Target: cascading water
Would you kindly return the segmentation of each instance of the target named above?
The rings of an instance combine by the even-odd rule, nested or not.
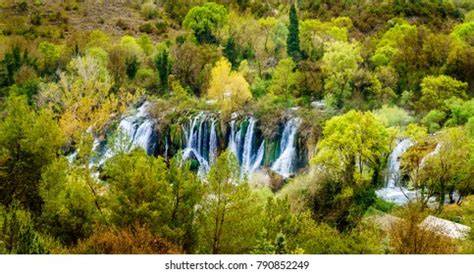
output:
[[[247,128],[247,130],[244,141],[243,151],[241,165],[241,174],[245,174],[249,173],[252,165],[252,152],[254,136],[255,127],[256,123],[256,119],[252,117],[249,120],[249,124]]]
[[[218,129],[219,121],[215,114],[205,112],[201,112],[191,117],[186,124],[182,126],[184,134],[184,145],[178,148],[175,143],[170,142],[170,136],[164,135],[161,143],[164,147],[160,149],[154,122],[148,115],[148,109],[151,103],[145,102],[135,111],[123,117],[119,122],[114,134],[109,135],[114,137],[103,141],[95,140],[94,150],[96,155],[91,163],[92,165],[99,166],[119,152],[128,152],[138,147],[142,148],[150,155],[155,155],[159,150],[161,155],[167,159],[180,149],[183,149],[182,160],[193,159],[199,164],[198,170],[199,176],[205,176],[218,156],[219,152],[219,138]],[[262,139],[257,119],[250,117],[239,122],[235,114],[229,124],[230,130],[228,148],[236,157],[240,165],[241,178],[254,173],[262,167],[266,152],[265,148],[266,142]],[[301,119],[294,118],[287,121],[281,135],[279,156],[270,168],[281,176],[288,177],[294,173],[297,152],[295,145],[296,134]],[[71,161],[75,158],[75,154],[69,157]]]
[[[216,120],[211,118],[203,112],[201,112],[189,121],[188,126],[184,128],[186,139],[186,145],[183,152],[183,160],[185,160],[193,158],[198,161],[199,165],[198,174],[203,177],[208,171],[211,165],[215,160],[217,156],[218,143],[216,127]]]
[[[388,173],[386,177],[386,187],[393,188],[397,186],[400,181],[401,177],[400,167],[401,161],[401,157],[413,144],[410,139],[402,139],[398,144],[390,155],[388,161]]]
[[[108,159],[114,156],[119,151],[123,151],[127,152],[139,147],[143,148],[148,154],[153,154],[155,149],[156,134],[154,128],[154,122],[148,116],[148,109],[150,105],[148,102],[144,102],[137,110],[135,114],[128,115],[121,120],[119,124],[115,135],[116,137],[113,144],[107,143],[103,153],[98,152],[98,157],[93,161],[92,165],[101,165]],[[100,147],[97,138],[94,144],[94,151],[97,151]]]
[[[401,161],[401,157],[408,149],[414,145],[410,139],[401,139],[395,148],[389,156],[387,165],[388,169],[386,178],[385,183],[385,187],[375,192],[381,198],[388,201],[398,204],[403,204],[416,196],[416,192],[409,190],[400,185],[401,177],[400,165]]]
[[[230,123],[230,134],[229,139],[228,146],[230,150],[235,156],[238,160],[238,150],[236,137],[235,128],[235,120],[232,120]],[[239,133],[241,132],[237,132]],[[241,134],[237,134],[239,135]]]
[[[294,173],[294,165],[296,154],[295,140],[298,128],[301,122],[299,118],[293,118],[289,120],[285,125],[280,143],[280,155],[277,159],[272,166],[272,170],[284,177],[287,178]]]
[[[236,132],[235,124],[235,120],[230,121],[229,149],[236,157],[239,160],[241,168],[240,172],[242,177],[250,174],[254,172],[261,167],[263,161],[265,144],[263,140],[256,152],[257,132],[257,120],[253,117],[248,118],[248,125],[245,131],[245,135],[242,134],[242,127]]]
[[[217,157],[218,149],[218,141],[216,127],[216,122],[214,119],[211,124],[210,140],[209,145],[209,161],[211,165],[214,163]]]

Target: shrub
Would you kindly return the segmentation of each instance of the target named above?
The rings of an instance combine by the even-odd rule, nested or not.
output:
[[[81,241],[73,251],[74,253],[85,254],[168,254],[179,253],[178,249],[168,242],[152,234],[147,228],[143,227],[124,228],[120,229],[108,228],[101,227],[101,228],[96,229],[95,233],[89,238],[87,240]]]
[[[141,12],[142,16],[146,19],[151,19],[155,18],[158,14],[155,4],[148,2],[146,3],[144,3],[141,7]]]
[[[376,118],[384,124],[384,126],[389,127],[403,127],[407,125],[412,122],[413,122],[413,117],[412,117],[403,109],[396,106],[390,107],[385,105],[380,109],[376,110],[374,114],[375,114]]]
[[[158,21],[155,25],[157,34],[160,34],[158,35],[165,33],[167,31],[167,27],[168,27],[167,23],[163,21]]]
[[[116,26],[123,30],[125,30],[129,29],[129,25],[123,20],[122,19],[118,19],[116,23]]]
[[[145,33],[151,33],[155,30],[154,26],[150,23],[144,23],[146,24],[142,24],[139,28],[139,31]]]
[[[425,214],[420,210],[419,205],[415,204],[411,204],[406,208],[404,214],[403,212],[404,219],[394,224],[390,232],[390,243],[394,253],[399,254],[446,254],[455,252],[457,248],[454,241],[431,230],[424,229],[419,226],[420,223],[423,219]]]

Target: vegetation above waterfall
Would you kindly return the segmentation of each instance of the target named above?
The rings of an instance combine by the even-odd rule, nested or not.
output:
[[[474,253],[474,191],[474,4],[468,0],[432,0],[342,1],[178,0],[148,1],[46,1],[4,0],[0,2],[0,234],[0,253],[42,254],[53,253],[249,253],[256,254],[345,253]],[[450,221],[463,231],[450,233]],[[431,225],[439,217],[447,227]]]

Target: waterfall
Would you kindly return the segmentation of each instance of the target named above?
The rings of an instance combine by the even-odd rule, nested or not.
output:
[[[199,165],[198,174],[203,177],[209,170],[211,164],[212,165],[217,157],[218,141],[216,126],[216,120],[211,118],[206,113],[202,112],[189,120],[188,126],[184,128],[186,140],[186,145],[183,151],[183,160],[191,159],[192,158],[198,161]]]
[[[280,143],[280,155],[277,159],[272,166],[272,170],[284,177],[287,178],[294,173],[294,163],[296,155],[295,139],[297,131],[301,121],[297,118],[291,118],[285,125]]]
[[[386,188],[395,188],[399,183],[401,178],[400,165],[401,161],[401,157],[413,144],[410,139],[402,139],[397,145],[390,155],[387,164],[388,168],[388,172],[386,178]]]
[[[130,146],[129,150],[139,147],[143,148],[148,154],[152,154],[154,146],[153,142],[154,132],[154,122],[147,118],[148,113],[149,103],[145,102],[138,110],[136,114],[126,117],[120,121],[119,128],[119,133],[123,134],[127,137],[130,142]]]
[[[387,164],[388,169],[386,178],[385,183],[385,187],[376,191],[377,196],[385,200],[401,205],[416,197],[417,193],[409,190],[400,185],[401,176],[400,165],[402,156],[408,149],[414,145],[410,139],[401,139],[398,143],[394,149],[389,156]]]
[[[128,152],[138,147],[142,148],[149,154],[154,154],[156,136],[154,128],[154,121],[147,117],[148,115],[148,109],[150,105],[148,102],[144,102],[137,110],[135,114],[129,114],[121,120],[115,133],[116,138],[113,143],[109,142],[106,145],[105,149],[102,149],[103,153],[99,151],[101,149],[98,138],[95,140],[93,149],[99,155],[93,161],[92,165],[102,165],[107,160],[114,156],[119,151]]]
[[[209,145],[209,161],[211,165],[214,163],[217,157],[218,149],[218,143],[216,127],[216,122],[214,119],[211,124],[210,140]]]
[[[148,154],[152,154],[153,153],[152,148],[153,146],[151,145],[152,141],[153,134],[154,128],[154,124],[153,122],[149,120],[145,120],[138,128],[134,137],[132,144],[134,147],[140,147],[144,149]]]
[[[254,172],[261,167],[263,161],[265,149],[265,144],[264,139],[261,143],[257,151],[256,152],[257,132],[257,121],[254,117],[248,118],[248,125],[243,135],[241,127],[237,132],[235,125],[235,120],[230,121],[230,128],[229,141],[228,146],[230,150],[236,157],[240,163],[240,170],[241,178]]]
[[[258,149],[256,157],[252,166],[250,170],[250,173],[252,173],[254,172],[261,167],[264,156],[265,146],[265,141],[262,141],[262,142],[259,149]]]
[[[236,140],[235,127],[235,120],[232,120],[230,123],[230,134],[229,139],[228,146],[230,150],[235,156],[238,160],[238,153]]]
[[[243,174],[247,174],[250,170],[252,163],[252,152],[254,136],[255,127],[256,123],[256,119],[252,117],[249,120],[249,125],[248,125],[244,140],[243,151],[241,165],[241,173]]]
[[[150,155],[154,155],[158,150],[164,158],[173,157],[175,151],[182,149],[182,160],[194,160],[199,174],[203,177],[215,162],[220,152],[219,145],[219,117],[210,112],[200,112],[188,118],[186,122],[181,124],[183,131],[183,143],[182,147],[176,147],[176,143],[170,143],[170,135],[164,135],[162,141],[157,141],[156,122],[149,117],[150,102],[145,102],[137,109],[124,115],[118,123],[116,131],[103,141],[95,140],[94,148],[95,154],[92,165],[99,166],[119,152],[129,152],[135,148],[141,147]],[[243,118],[239,121],[237,115],[233,115],[229,123],[228,148],[236,157],[240,165],[241,178],[254,173],[261,168],[264,163],[267,142],[261,137],[258,120],[254,117]],[[301,119],[294,118],[287,121],[283,129],[279,143],[279,150],[277,159],[270,166],[273,171],[285,177],[292,175],[295,171],[297,153],[296,148],[296,135]],[[71,162],[77,156],[73,154],[69,158]],[[158,144],[164,147],[157,148]]]

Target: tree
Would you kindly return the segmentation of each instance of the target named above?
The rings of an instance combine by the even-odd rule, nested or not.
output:
[[[110,211],[111,222],[118,227],[124,228],[138,226],[147,226],[154,233],[165,233],[170,223],[172,199],[172,190],[167,178],[167,172],[166,165],[162,159],[149,156],[141,149],[137,149],[129,154],[119,154],[107,162],[104,171],[104,175],[109,185],[109,192],[107,196],[108,207]]]
[[[125,62],[126,66],[126,72],[129,79],[132,80],[134,79],[139,68],[140,64],[137,57],[136,56],[132,56],[128,58],[127,58]]]
[[[377,177],[383,157],[388,151],[388,134],[384,126],[375,117],[371,112],[365,112],[351,111],[343,115],[334,117],[327,121],[324,127],[323,133],[324,137],[318,146],[318,153],[314,159],[313,162],[322,166],[328,172],[332,171],[339,175],[337,177],[342,179],[346,184],[351,185],[363,184]]]
[[[2,243],[0,247],[0,253],[5,254],[5,253],[16,254],[45,254],[50,253],[50,246],[46,243],[46,239],[35,230],[33,219],[30,212],[23,209],[16,204],[13,204],[7,208],[0,206],[0,240]]]
[[[217,4],[213,2],[209,2],[201,6],[197,6],[192,8],[187,14],[183,21],[183,27],[192,30],[196,39],[200,43],[216,43],[217,39],[213,32],[220,28],[226,22],[228,14],[227,10],[224,6]]]
[[[423,158],[421,162],[420,183],[415,187],[428,189],[428,191],[436,195],[439,202],[438,210],[441,211],[445,203],[446,196],[448,195],[450,203],[461,202],[463,196],[470,194],[474,190],[470,183],[471,181],[473,169],[472,156],[472,141],[463,128],[450,128],[441,133],[438,137],[438,148]],[[460,195],[459,200],[454,199],[454,191],[458,191]]]
[[[197,177],[197,176],[191,169],[190,162],[183,163],[181,158],[177,156],[172,159],[169,166],[168,179],[172,189],[172,196],[173,204],[171,212],[171,228],[175,231],[176,235],[173,242],[178,246],[182,247],[185,252],[189,252],[194,251],[197,239],[197,229],[195,223],[196,211],[195,209],[201,200],[203,192],[201,181]]]
[[[335,41],[348,42],[348,28],[339,25],[346,25],[351,28],[352,24],[350,19],[346,17],[340,17],[330,22],[322,22],[316,19],[310,19],[302,21],[300,27],[301,50],[312,60],[318,60],[324,55],[324,43]],[[338,24],[339,21],[349,21],[345,24]]]
[[[158,72],[158,75],[160,80],[160,84],[161,90],[166,91],[168,88],[168,76],[170,75],[172,66],[171,62],[169,58],[169,54],[167,49],[163,49],[156,55],[155,60],[155,66]]]
[[[231,71],[231,65],[225,58],[221,58],[221,60],[217,62],[211,73],[211,79],[208,91],[208,97],[217,101],[223,111],[228,114],[235,110],[252,97],[249,87],[249,85],[245,79],[239,72]]]
[[[90,236],[93,231],[93,226],[99,218],[100,209],[96,205],[97,200],[90,188],[88,180],[84,177],[89,173],[84,173],[80,167],[70,167],[68,162],[64,158],[60,158],[48,166],[42,175],[42,180],[40,186],[40,194],[44,203],[41,217],[41,221],[46,231],[60,240],[63,244],[70,245],[76,244],[79,239],[84,239]]]
[[[300,74],[299,72],[295,71],[296,65],[291,58],[286,58],[279,61],[277,66],[274,70],[272,74],[272,79],[270,83],[269,91],[275,95],[280,96],[287,98],[291,97],[291,95],[297,95],[298,85]]]
[[[385,105],[380,109],[374,111],[376,118],[381,122],[382,122],[385,127],[397,127],[402,128],[406,126],[411,123],[414,119],[409,114],[406,110],[403,109],[396,106],[389,106]]]
[[[327,44],[325,52],[322,61],[322,69],[325,76],[325,81],[324,88],[328,101],[337,107],[341,107],[344,100],[350,97],[352,92],[351,85],[352,80],[360,62],[362,62],[362,58],[360,55],[360,50],[357,45],[343,42],[333,42]]]
[[[53,75],[58,67],[58,62],[63,50],[63,48],[64,47],[55,45],[46,41],[39,43],[38,48],[42,56],[41,62],[43,73],[47,75]]]
[[[5,110],[6,116],[3,116],[0,122],[0,198],[1,203],[8,206],[12,203],[13,199],[18,200],[25,208],[30,209],[37,213],[40,211],[42,202],[38,192],[38,188],[43,168],[49,165],[61,152],[61,148],[64,144],[64,136],[55,121],[51,112],[46,110],[42,110],[38,112],[28,105],[26,97],[22,96],[11,95],[6,101]]]
[[[200,92],[205,91],[206,80],[214,63],[218,61],[221,57],[220,53],[214,45],[197,45],[189,41],[187,41],[173,48],[172,52],[173,60],[173,73],[184,85],[189,87],[193,91],[195,95],[201,95]]]
[[[407,23],[399,23],[394,26],[385,32],[382,37],[377,44],[376,50],[374,54],[371,58],[371,61],[377,66],[390,65],[396,55],[399,54],[398,48],[400,42],[408,36],[416,36],[417,29],[415,25],[411,25]]]
[[[109,74],[105,66],[99,58],[89,55],[82,57],[78,57],[72,60],[69,65],[69,73],[61,73],[59,83],[48,83],[41,86],[41,89],[36,99],[39,106],[51,109],[59,119],[60,126],[68,139],[69,143],[79,143],[85,134],[91,133],[95,136],[99,136],[105,129],[110,120],[112,114],[123,111],[127,103],[134,98],[129,94],[119,92],[116,94],[111,91],[112,84]]]
[[[263,31],[265,36],[264,43],[264,49],[267,53],[269,51],[268,48],[268,42],[269,42],[272,31],[275,27],[277,25],[278,21],[276,18],[272,17],[265,17],[267,18],[262,18],[258,20],[258,23],[261,27]]]
[[[230,151],[226,151],[217,158],[216,162],[209,172],[207,179],[207,184],[198,222],[200,231],[199,246],[198,251],[204,253],[222,254],[237,253],[248,253],[255,245],[257,229],[260,225],[260,219],[259,217],[261,209],[256,202],[257,201],[246,182],[239,182],[239,168],[237,160]]]
[[[224,47],[223,54],[232,65],[232,69],[234,69],[238,68],[238,62],[237,57],[238,59],[238,54],[236,48],[235,41],[233,37],[229,37]]]
[[[296,62],[298,62],[301,58],[300,44],[299,35],[298,16],[297,15],[295,5],[293,4],[290,9],[289,18],[290,23],[288,28],[289,30],[288,38],[287,43],[287,50],[288,56],[289,56]]]
[[[455,97],[462,99],[467,99],[468,97],[466,93],[467,84],[452,78],[452,77],[444,75],[438,76],[428,76],[424,78],[421,84],[421,97],[419,103],[422,109],[427,110],[437,109],[446,110],[447,108],[445,100]]]
[[[22,55],[20,47],[16,46],[4,55],[4,59],[0,61],[0,87],[5,87],[13,85],[15,82],[15,77],[16,73],[20,70],[22,66],[27,66],[31,67],[35,69],[37,68],[37,61],[29,55],[28,50],[25,50]]]

